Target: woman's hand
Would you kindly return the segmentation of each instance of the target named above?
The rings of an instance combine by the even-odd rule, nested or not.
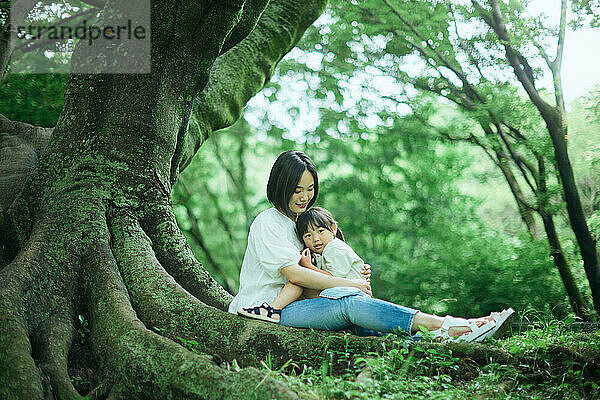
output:
[[[351,280],[354,284],[355,282],[355,287],[359,289],[369,296],[372,297],[372,292],[371,288],[370,283],[364,280],[360,279],[353,279]]]
[[[306,268],[311,266],[312,264],[310,250],[307,248],[301,251],[301,258],[299,264],[299,265]]]
[[[366,281],[370,283],[371,271],[371,267],[370,265],[365,263],[362,270],[361,269],[361,273]]]

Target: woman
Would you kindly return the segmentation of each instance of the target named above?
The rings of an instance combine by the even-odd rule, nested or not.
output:
[[[288,151],[279,156],[272,167],[267,186],[267,198],[274,207],[260,213],[251,225],[247,246],[240,275],[240,288],[228,310],[233,313],[244,307],[253,306],[255,315],[271,317],[274,311],[269,305],[288,281],[305,288],[323,290],[319,298],[296,301],[281,310],[280,324],[293,327],[331,330],[364,329],[387,333],[401,331],[411,334],[416,333],[422,326],[444,341],[455,337],[461,341],[479,341],[491,336],[498,336],[507,325],[514,311],[510,310],[483,318],[468,320],[448,316],[444,318],[424,313],[414,309],[371,298],[371,288],[366,280],[354,280],[325,275],[299,265],[300,252],[303,248],[295,233],[295,221],[298,215],[313,205],[318,195],[318,175],[312,160],[304,153],[297,151]]]

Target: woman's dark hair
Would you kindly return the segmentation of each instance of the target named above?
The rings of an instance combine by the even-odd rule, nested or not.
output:
[[[338,224],[328,210],[320,207],[313,207],[302,213],[298,217],[296,221],[296,234],[301,243],[303,243],[303,235],[307,232],[309,227],[322,227],[332,232],[333,232],[333,226]],[[336,237],[344,241],[344,237],[338,225]]]
[[[293,219],[295,216],[289,208],[289,201],[297,186],[305,170],[310,172],[314,180],[314,195],[306,207],[309,208],[314,204],[318,195],[318,178],[316,168],[311,159],[304,153],[300,151],[288,151],[279,155],[272,167],[267,185],[267,199],[277,208]]]

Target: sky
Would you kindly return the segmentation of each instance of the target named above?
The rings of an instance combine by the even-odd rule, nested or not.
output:
[[[596,85],[600,85],[600,73],[597,66],[600,65],[600,28],[593,29],[587,28],[576,31],[569,29],[566,34],[562,76],[564,93],[567,103],[578,97],[584,95]],[[552,22],[558,23],[560,12],[560,0],[532,0],[529,9],[532,14],[538,14],[543,13],[547,15]],[[552,87],[552,82],[549,72],[543,86]]]

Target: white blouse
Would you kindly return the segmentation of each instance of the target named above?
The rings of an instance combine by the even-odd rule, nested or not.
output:
[[[316,261],[317,267],[329,272],[334,276],[339,277],[343,277],[349,279],[365,279],[361,272],[364,265],[363,261],[348,244],[338,238],[335,238],[327,244],[323,250],[322,255],[314,254]]]
[[[271,208],[262,212],[256,217],[251,226],[248,237],[248,242],[240,273],[240,287],[238,293],[234,298],[229,307],[229,312],[235,314],[240,307],[254,307],[264,302],[271,303],[276,297],[287,281],[280,269],[298,263],[300,259],[300,253],[303,247],[295,233],[295,223],[276,209]]]

